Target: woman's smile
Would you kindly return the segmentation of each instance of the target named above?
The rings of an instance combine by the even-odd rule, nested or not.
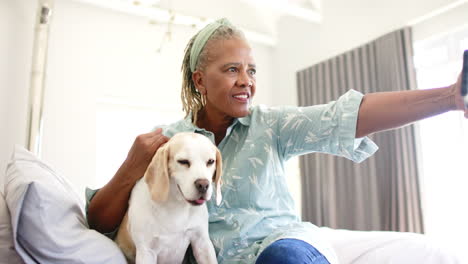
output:
[[[231,96],[235,99],[235,100],[241,103],[246,103],[248,104],[250,100],[250,94],[245,92],[241,92],[243,93],[238,93]]]

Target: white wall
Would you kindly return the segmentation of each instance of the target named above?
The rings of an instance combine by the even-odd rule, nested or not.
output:
[[[26,141],[26,108],[28,100],[28,93],[33,37],[33,33],[35,14],[35,4],[27,0],[1,0],[0,5],[0,119],[0,192],[3,192],[3,175],[12,150],[15,143],[24,145]]]
[[[413,27],[413,39],[415,42],[431,38],[437,37],[443,34],[456,31],[462,28],[466,28],[468,25],[468,2],[465,3],[439,15],[435,16],[430,19],[425,20],[418,23]]]

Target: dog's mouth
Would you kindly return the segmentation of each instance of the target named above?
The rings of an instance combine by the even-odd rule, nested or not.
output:
[[[193,205],[199,206],[200,205],[204,204],[204,203],[206,200],[202,197],[199,198],[199,199],[191,201],[186,199],[186,201]]]
[[[183,198],[189,203],[193,205],[198,206],[203,205],[206,201],[206,199],[202,196],[199,197],[201,198],[194,200],[189,200],[186,198],[181,190],[179,185],[177,185],[178,188]]]

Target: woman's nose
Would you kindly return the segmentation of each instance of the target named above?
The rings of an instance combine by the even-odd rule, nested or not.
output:
[[[252,80],[248,74],[247,72],[243,72],[238,75],[238,78],[237,82],[238,86],[245,87],[251,87],[253,85],[253,81]]]

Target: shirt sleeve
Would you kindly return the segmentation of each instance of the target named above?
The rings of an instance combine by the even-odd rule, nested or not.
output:
[[[377,145],[367,137],[359,138],[355,138],[357,120],[359,109],[363,96],[364,95],[354,90],[350,90],[338,99],[327,104],[304,107],[284,107],[278,114],[277,128],[279,136],[279,150],[285,159],[298,155],[315,152],[326,153],[344,157],[358,163],[363,161],[375,153],[378,149]]]
[[[100,189],[94,189],[86,188],[85,192],[86,200],[86,205],[85,209],[86,213],[86,218],[88,221],[88,209],[90,201],[92,200],[94,196],[99,190]],[[113,240],[116,236],[119,228],[118,226],[114,231],[107,233],[101,233]],[[89,227],[89,224],[88,225]]]

